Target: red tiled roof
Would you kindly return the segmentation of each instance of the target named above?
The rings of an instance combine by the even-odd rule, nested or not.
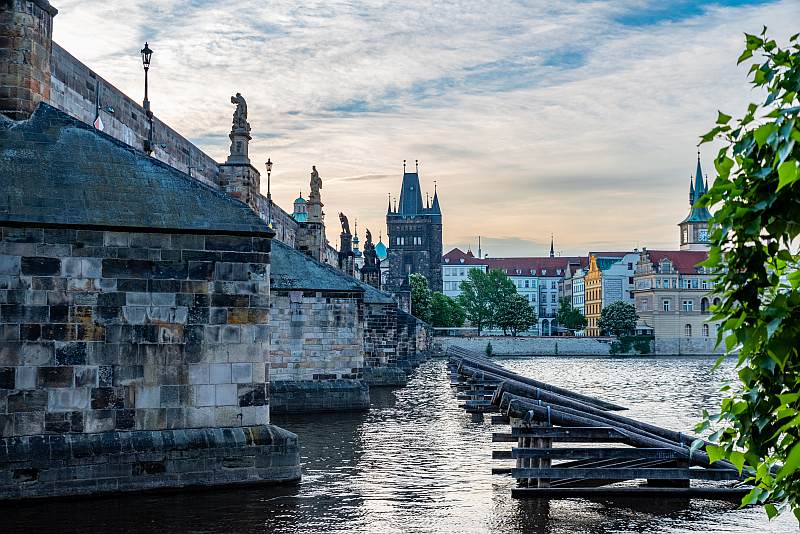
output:
[[[651,262],[655,265],[659,263],[664,259],[669,259],[672,264],[674,269],[681,273],[696,273],[698,264],[704,261],[708,258],[708,251],[672,251],[646,250]]]
[[[588,255],[594,255],[595,257],[612,258],[621,258],[628,254],[632,252],[620,252],[618,251],[614,252],[600,251],[602,252],[590,251]]]
[[[442,256],[443,262],[456,265],[458,264],[487,265],[486,261],[479,261],[479,259],[475,257],[471,251],[464,252],[458,248],[455,248]]]

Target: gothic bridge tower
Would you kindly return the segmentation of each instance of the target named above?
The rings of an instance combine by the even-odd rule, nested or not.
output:
[[[442,291],[441,259],[442,255],[442,214],[436,189],[432,200],[423,204],[418,169],[418,162],[415,162],[415,172],[408,172],[404,161],[404,172],[399,202],[393,209],[390,201],[387,213],[388,247],[388,256],[389,270],[386,290],[393,292],[398,292],[410,274],[417,273],[424,275],[428,280],[431,291]]]

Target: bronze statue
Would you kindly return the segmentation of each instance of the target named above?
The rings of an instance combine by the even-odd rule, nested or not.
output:
[[[233,129],[244,129],[249,130],[249,125],[247,121],[247,105],[243,96],[237,92],[236,95],[231,97],[231,102],[237,106],[233,116]]]
[[[369,246],[373,245],[371,232],[367,228],[366,230],[365,243],[364,245],[365,249]]]
[[[379,267],[375,247],[372,241],[372,237],[371,233],[367,228],[366,232],[366,236],[363,253],[364,263],[362,270],[363,273],[366,268],[368,270],[372,268]]]
[[[349,222],[346,216],[341,212],[340,211],[339,216],[342,228],[342,233],[347,235],[351,235],[349,224]]]

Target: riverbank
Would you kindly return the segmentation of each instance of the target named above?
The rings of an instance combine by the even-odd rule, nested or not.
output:
[[[520,336],[516,337],[498,336],[463,337],[443,336],[433,338],[433,348],[439,352],[446,352],[450,346],[485,353],[487,346],[491,343],[492,355],[497,356],[611,356],[611,347],[616,338],[612,337],[582,337]],[[665,356],[686,355],[698,356],[719,355],[723,351],[715,347],[716,338],[689,338],[657,337],[651,344],[651,355]],[[638,355],[634,348],[625,355]]]

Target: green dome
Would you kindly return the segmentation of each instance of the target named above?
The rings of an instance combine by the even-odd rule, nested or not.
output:
[[[386,259],[388,255],[388,251],[386,245],[380,240],[375,246],[375,251],[378,259],[382,260]]]

